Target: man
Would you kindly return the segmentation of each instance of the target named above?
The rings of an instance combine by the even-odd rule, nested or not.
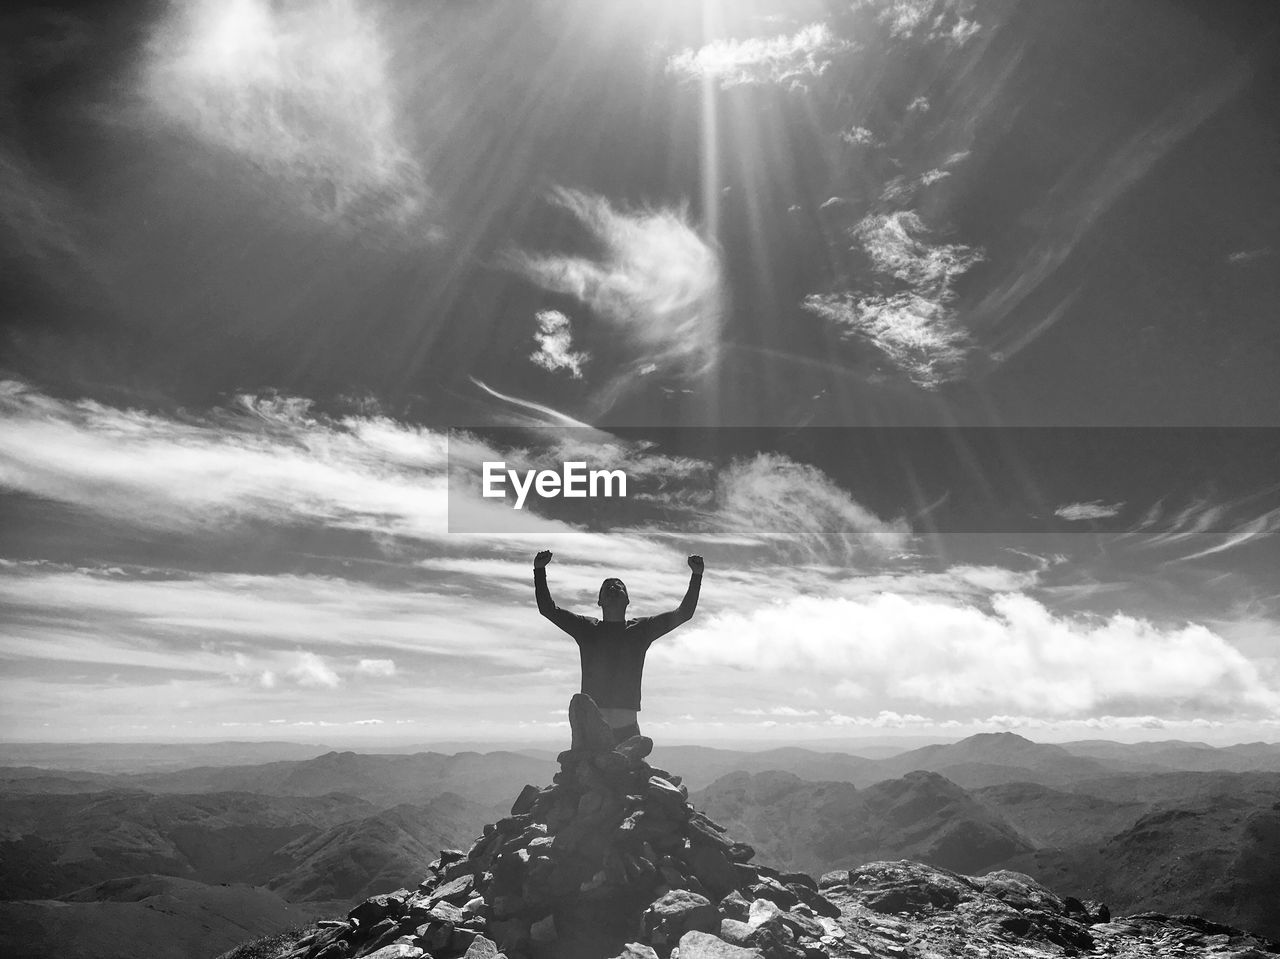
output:
[[[640,734],[638,723],[642,675],[646,651],[652,642],[690,619],[696,608],[704,565],[703,557],[696,555],[687,557],[691,573],[688,589],[678,608],[655,616],[628,620],[625,615],[629,600],[625,584],[618,578],[605,579],[599,591],[598,604],[602,610],[602,619],[588,618],[559,608],[553,602],[547,585],[546,568],[552,557],[551,551],[542,550],[534,558],[535,595],[539,612],[575,639],[580,650],[581,672],[581,692],[593,700],[612,729],[617,743]]]

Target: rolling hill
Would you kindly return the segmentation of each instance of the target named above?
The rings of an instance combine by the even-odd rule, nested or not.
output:
[[[775,771],[754,774],[732,773],[690,797],[695,806],[755,848],[760,859],[785,869],[816,874],[887,858],[907,858],[962,871],[977,871],[1033,848],[1012,826],[953,783],[936,773],[916,772],[860,790],[847,783],[805,781],[789,773]]]
[[[240,884],[210,885],[175,877],[144,875],[114,879],[55,900],[0,901],[0,953],[10,959],[138,959],[187,959],[211,957],[244,940],[306,925],[318,919],[342,913],[346,904],[335,902],[291,904],[272,891]]]

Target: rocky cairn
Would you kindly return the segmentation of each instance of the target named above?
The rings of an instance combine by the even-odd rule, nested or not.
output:
[[[615,746],[611,730],[589,697],[578,694],[570,703],[571,748],[558,755],[560,770],[546,787],[526,786],[514,802],[510,816],[486,826],[469,851],[443,850],[419,888],[375,896],[357,905],[344,921],[323,921],[285,954],[293,959],[577,959],[817,959],[830,956],[840,910],[819,893],[815,879],[751,864],[753,849],[726,836],[722,827],[692,808],[680,777],[646,763],[653,741],[640,735]]]

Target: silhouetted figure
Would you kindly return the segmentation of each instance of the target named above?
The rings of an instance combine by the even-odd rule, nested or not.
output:
[[[539,612],[575,639],[580,650],[581,670],[581,692],[593,700],[612,729],[617,743],[640,734],[637,717],[641,707],[641,683],[646,651],[652,642],[690,619],[696,609],[704,565],[702,556],[690,555],[688,559],[691,575],[687,592],[678,608],[650,617],[627,619],[625,614],[629,601],[626,585],[618,578],[605,579],[597,596],[603,619],[595,619],[569,612],[556,606],[547,587],[546,568],[553,554],[544,549],[536,555],[534,562],[535,595]]]

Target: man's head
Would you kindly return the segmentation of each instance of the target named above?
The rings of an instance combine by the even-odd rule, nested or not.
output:
[[[612,610],[624,612],[629,602],[629,598],[626,587],[622,580],[617,578],[607,578],[602,583],[598,597],[598,604],[607,614]]]

